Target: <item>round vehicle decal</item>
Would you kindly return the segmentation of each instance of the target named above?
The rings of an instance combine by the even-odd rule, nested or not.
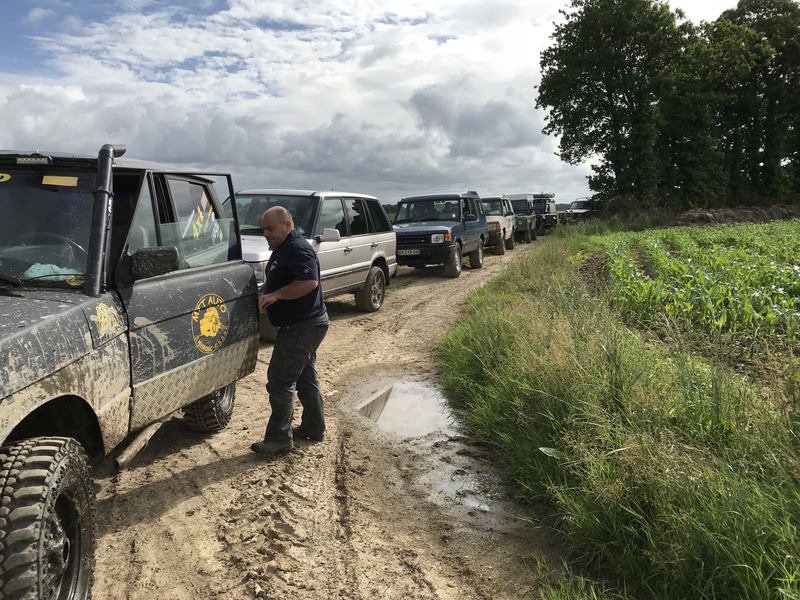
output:
[[[198,349],[205,354],[212,353],[221,347],[225,340],[229,330],[230,318],[227,306],[222,298],[215,294],[205,294],[198,302],[192,314],[192,337]]]
[[[7,181],[11,178],[11,175],[9,174],[4,173],[0,173],[0,183],[3,183]]]

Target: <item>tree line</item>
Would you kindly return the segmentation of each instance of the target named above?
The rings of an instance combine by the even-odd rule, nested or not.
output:
[[[609,200],[628,198],[643,208],[654,206],[677,208],[800,203],[800,4],[795,0],[743,0],[712,22],[691,23],[679,9],[672,12],[667,3],[655,0],[573,0],[560,13],[564,18],[552,35],[553,44],[540,54],[541,80],[535,105],[547,111],[545,134],[560,135],[558,156],[569,163],[593,162],[588,184],[597,198]]]

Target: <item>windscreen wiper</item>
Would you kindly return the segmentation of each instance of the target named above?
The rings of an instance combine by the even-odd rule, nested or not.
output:
[[[9,284],[18,287],[22,285],[21,279],[13,275],[4,273],[0,273],[0,284]]]

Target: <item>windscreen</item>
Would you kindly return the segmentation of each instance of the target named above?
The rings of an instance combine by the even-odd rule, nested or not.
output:
[[[425,199],[403,200],[398,207],[397,213],[393,222],[396,224],[412,222],[439,221],[448,221],[459,220],[459,212],[460,208],[458,199],[424,198]]]
[[[239,219],[240,232],[244,235],[262,235],[261,224],[261,219],[265,211],[274,206],[282,206],[290,212],[293,218],[295,230],[301,235],[308,238],[311,234],[320,198],[312,196],[272,195],[262,194],[244,195],[236,194],[235,199],[237,212]]]
[[[77,286],[82,285],[87,265],[95,176],[94,172],[32,167],[0,167],[0,275],[3,281],[70,284]]]

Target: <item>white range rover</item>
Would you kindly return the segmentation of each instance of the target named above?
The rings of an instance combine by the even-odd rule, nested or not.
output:
[[[396,252],[396,235],[382,205],[376,197],[357,193],[284,189],[250,189],[237,192],[235,198],[242,241],[243,259],[252,265],[259,286],[265,282],[265,268],[271,252],[261,230],[261,217],[268,208],[278,205],[285,207],[293,215],[296,231],[306,238],[317,254],[320,262],[323,294],[324,298],[354,292],[357,309],[367,312],[377,311],[383,304],[386,287],[397,271]],[[260,326],[261,337],[266,341],[275,341],[275,331],[263,313]]]

